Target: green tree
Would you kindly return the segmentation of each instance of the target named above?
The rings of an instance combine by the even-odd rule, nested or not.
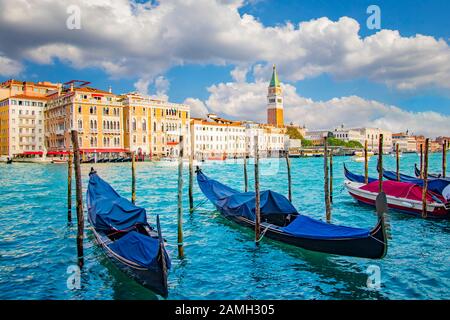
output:
[[[289,135],[289,138],[292,139],[296,139],[301,140],[302,146],[303,147],[308,147],[313,146],[312,141],[305,139],[299,131],[294,127],[287,127],[287,135]]]

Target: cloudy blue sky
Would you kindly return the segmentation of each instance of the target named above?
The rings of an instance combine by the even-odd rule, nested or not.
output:
[[[77,79],[91,81],[94,86],[105,89],[111,85],[115,93],[136,91],[190,104],[195,115],[201,116],[208,112],[215,112],[230,118],[265,121],[266,91],[272,64],[277,65],[285,92],[285,110],[287,121],[306,126],[311,129],[328,128],[342,124],[354,127],[363,125],[380,127],[394,131],[406,130],[431,136],[450,135],[450,23],[448,17],[450,2],[443,0],[418,1],[312,0],[295,1],[243,0],[173,0],[151,1],[105,0],[0,0],[0,81],[12,78],[31,81],[46,80],[61,82]],[[381,11],[381,30],[372,30],[367,27],[367,7],[376,3]],[[75,4],[79,8],[81,28],[70,30],[66,25]]]

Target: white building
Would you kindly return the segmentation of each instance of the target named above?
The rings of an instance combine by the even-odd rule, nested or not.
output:
[[[282,128],[277,128],[273,126],[269,125],[261,125],[256,123],[248,122],[246,126],[247,145],[249,153],[254,158],[255,140],[255,136],[258,136],[258,149],[262,157],[263,156],[270,156],[274,157],[283,153],[287,149],[288,145],[289,136],[285,134],[285,130]]]
[[[376,154],[378,152],[379,144],[379,138],[382,133],[383,135],[383,153],[391,153],[393,146],[392,136],[392,132],[385,130],[377,128],[359,128],[357,129],[361,134],[362,138],[359,142],[364,146],[365,141],[368,140],[368,149]]]
[[[335,139],[336,138],[342,140],[346,142],[352,141],[356,141],[360,142],[365,140],[360,130],[354,129],[347,129],[342,126],[340,128],[336,128],[332,133]]]
[[[1,125],[1,129],[9,141],[3,141],[9,146],[8,150],[2,150],[2,154],[11,157],[16,154],[44,152],[45,143],[44,128],[44,108],[47,102],[47,98],[26,95],[22,94],[0,101],[0,105],[2,112],[8,112],[7,121]]]
[[[221,159],[233,157],[244,157],[246,150],[246,132],[245,127],[239,122],[231,121],[220,118],[214,115],[209,115],[209,119],[201,119],[195,118],[191,119],[191,138],[193,138],[194,152],[194,158],[199,160],[216,159]]]

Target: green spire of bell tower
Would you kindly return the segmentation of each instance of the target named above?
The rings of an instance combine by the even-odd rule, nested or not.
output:
[[[273,67],[273,71],[271,80],[269,88],[270,87],[279,87],[280,85],[278,78],[277,72],[276,71],[276,67],[274,63]]]

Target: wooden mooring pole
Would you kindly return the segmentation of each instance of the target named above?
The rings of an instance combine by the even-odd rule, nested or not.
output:
[[[244,157],[244,191],[247,192],[248,192],[248,179],[247,164],[247,160],[248,154],[249,153],[245,152]]]
[[[442,177],[445,178],[446,178],[447,158],[447,142],[448,141],[444,140],[442,148],[443,148],[442,159]]]
[[[182,200],[183,178],[183,167],[184,145],[184,137],[180,134],[179,140],[179,144],[180,148],[179,152],[178,169],[178,210],[177,214],[178,230],[178,255],[180,259],[184,258],[183,235],[183,230],[182,204]]]
[[[73,162],[73,155],[69,150],[68,159],[68,194],[67,192],[68,197],[67,201],[68,207],[68,223],[70,224],[72,221],[72,182]]]
[[[428,168],[429,148],[429,139],[428,137],[425,141],[424,159],[423,168],[423,181],[424,181],[423,185],[422,204],[422,218],[427,218],[427,202],[428,182]]]
[[[254,138],[254,164],[255,186],[255,242],[258,246],[259,243],[260,237],[260,196],[259,173],[259,149],[258,138],[257,134]]]
[[[288,150],[285,154],[286,163],[287,167],[288,187],[288,198],[291,203],[292,201],[292,186],[291,171],[291,167],[289,155],[289,154]]]
[[[133,204],[135,204],[136,200],[136,162],[135,160],[136,156],[134,150],[132,153],[132,195],[131,199]]]
[[[397,142],[396,147],[396,175],[397,181],[400,181],[400,160],[399,149],[399,145]]]
[[[423,178],[423,144],[420,144],[420,178],[424,179]]]
[[[330,179],[329,183],[330,193],[330,202],[332,205],[333,201],[333,151],[334,150],[330,149],[330,156],[329,161],[330,167],[329,171],[330,169],[329,179]]]
[[[327,137],[324,137],[324,185],[325,197],[326,217],[326,221],[329,222],[331,221],[331,204],[329,182],[329,176],[328,155],[328,142]]]
[[[84,236],[84,224],[83,205],[81,172],[80,157],[80,153],[78,139],[78,132],[75,130],[71,130],[71,138],[73,147],[74,157],[75,178],[76,182],[76,199],[77,221],[77,248],[78,264],[81,269],[84,264],[83,242]]]
[[[383,141],[384,139],[383,134],[380,134],[379,139],[378,162],[379,180],[379,192],[380,194],[383,190]]]
[[[189,164],[189,209],[191,213],[194,211],[194,200],[193,195],[194,175],[194,167],[193,165],[195,148],[194,131],[194,125],[193,122],[190,126],[190,143]]]
[[[365,140],[364,149],[364,158],[365,166],[364,170],[365,174],[365,184],[368,184],[369,166],[368,168],[368,142],[369,141]]]

